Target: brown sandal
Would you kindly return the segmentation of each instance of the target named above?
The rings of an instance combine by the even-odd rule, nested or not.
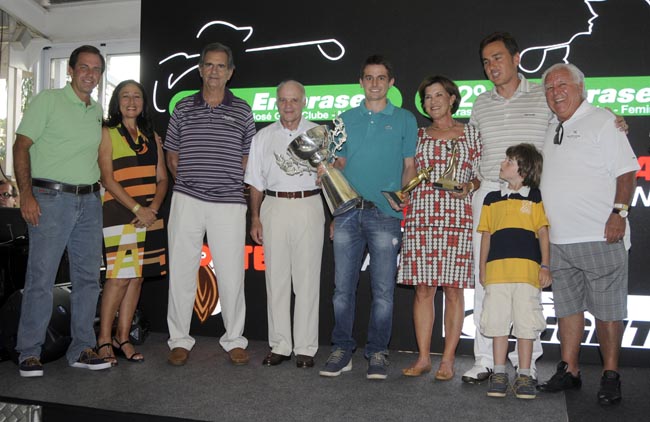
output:
[[[451,362],[441,362],[438,370],[435,375],[435,379],[441,381],[447,381],[451,380],[454,376],[454,370],[453,363]],[[443,367],[447,367],[448,366],[450,370],[450,371],[443,370]]]
[[[402,373],[404,376],[413,377],[418,377],[422,375],[430,372],[432,368],[431,364],[429,364],[422,367],[420,367],[414,366],[402,369]]]

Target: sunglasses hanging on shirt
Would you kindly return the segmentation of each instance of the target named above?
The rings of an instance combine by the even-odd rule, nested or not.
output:
[[[560,122],[557,127],[553,141],[555,145],[561,145],[562,143],[564,130],[563,129],[563,124],[564,123]]]

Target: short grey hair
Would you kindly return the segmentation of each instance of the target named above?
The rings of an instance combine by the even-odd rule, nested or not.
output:
[[[227,65],[228,69],[234,69],[235,67],[233,55],[232,50],[227,46],[223,44],[218,42],[214,42],[209,44],[204,47],[201,53],[199,61],[199,65],[202,66],[204,63],[205,57],[208,52],[224,52],[227,56]]]
[[[276,91],[276,95],[279,96],[279,91],[280,93],[281,88],[288,84],[293,84],[297,86],[300,91],[302,95],[303,99],[306,98],[306,92],[304,86],[299,82],[295,80],[288,79],[281,82],[277,87]]]
[[[576,84],[582,84],[583,88],[582,93],[582,98],[583,100],[587,98],[587,93],[584,82],[585,78],[584,73],[576,66],[570,63],[557,63],[548,68],[542,75],[542,82],[545,87],[546,77],[551,73],[555,71],[563,69],[568,71],[571,75],[573,80]]]

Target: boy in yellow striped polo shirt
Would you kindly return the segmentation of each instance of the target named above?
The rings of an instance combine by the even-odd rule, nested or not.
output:
[[[548,230],[548,221],[545,214],[539,187],[543,160],[541,153],[532,144],[520,144],[507,148],[506,159],[501,163],[499,176],[504,182],[500,190],[489,193],[484,201],[477,230],[481,233],[480,268],[479,279],[485,290],[480,330],[484,336],[493,338],[494,373],[490,377],[488,396],[504,398],[509,387],[509,380],[505,368],[508,340],[511,324],[513,335],[517,338],[519,358],[518,374],[512,387],[517,398],[532,399],[536,397],[535,381],[531,376],[531,364],[533,341],[546,326],[541,303],[541,289],[551,284],[549,265],[550,248]]]

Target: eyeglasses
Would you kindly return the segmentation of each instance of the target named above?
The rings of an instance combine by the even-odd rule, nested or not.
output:
[[[9,192],[2,192],[1,194],[0,192],[0,196],[4,197],[2,198],[8,198],[16,196]]]
[[[563,124],[564,123],[560,122],[557,127],[556,130],[553,142],[554,142],[555,145],[560,145],[562,144],[563,136]]]

